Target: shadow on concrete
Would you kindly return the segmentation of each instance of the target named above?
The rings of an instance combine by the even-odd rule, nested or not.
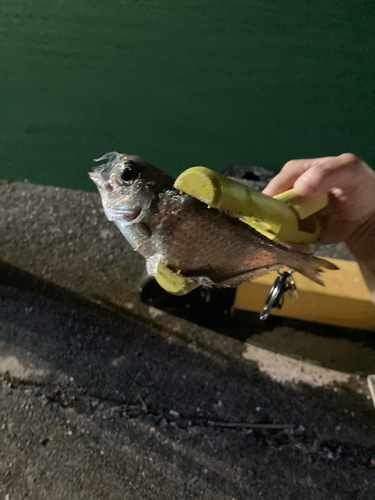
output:
[[[147,441],[143,453],[156,452],[164,464],[173,463],[188,476],[200,475],[205,467],[204,480],[214,490],[219,481],[221,493],[243,498],[251,492],[268,491],[268,497],[286,498],[295,488],[295,476],[308,477],[313,463],[316,481],[330,491],[331,483],[327,474],[327,454],[338,458],[328,466],[340,480],[337,491],[347,492],[359,487],[357,468],[366,468],[373,453],[373,410],[365,398],[346,389],[331,390],[301,386],[297,390],[274,382],[260,373],[254,364],[205,350],[182,341],[140,321],[126,310],[99,306],[72,292],[3,263],[0,268],[1,308],[0,315],[2,344],[20,350],[35,363],[42,359],[55,372],[58,383],[50,380],[43,390],[49,401],[64,408],[71,407],[120,439],[124,423],[134,419],[144,423],[147,430],[155,426],[165,437],[164,445],[147,438],[134,428],[130,433],[134,447]],[[256,430],[245,432],[240,428],[224,429],[211,422],[292,423],[301,430],[294,433],[277,430]],[[268,479],[270,467],[275,480]],[[24,381],[12,381],[21,387]],[[183,447],[175,445],[183,439]]]
[[[136,393],[145,383],[157,388],[156,392],[160,392],[166,408],[172,407],[181,396],[186,400],[190,394],[194,403],[188,405],[191,417],[191,409],[206,394],[202,385],[210,385],[198,379],[204,371],[204,379],[218,380],[222,377],[228,377],[237,385],[238,397],[231,398],[235,404],[230,416],[242,420],[253,407],[248,405],[242,391],[251,390],[256,394],[260,394],[259,384],[265,385],[274,399],[271,408],[281,407],[275,401],[283,401],[295,395],[294,390],[276,384],[260,373],[255,365],[243,360],[234,362],[230,354],[226,356],[208,348],[200,350],[193,346],[172,341],[179,336],[176,332],[161,332],[152,325],[144,324],[137,315],[117,306],[107,307],[97,305],[75,293],[43,280],[2,262],[0,283],[10,308],[2,308],[1,318],[26,330],[27,334],[19,338],[22,347],[41,356],[58,370],[63,370],[83,388],[98,391],[98,396],[118,399],[117,386],[126,386],[126,398],[135,391],[128,391],[134,384]],[[305,388],[297,395],[307,406],[336,408],[340,406],[340,395],[332,395],[330,390],[324,398],[325,390]],[[176,391],[171,383],[176,377],[175,373],[183,374],[185,369],[189,371],[192,379],[183,378],[184,392]],[[272,420],[283,420],[275,408],[267,417]],[[311,402],[311,392],[320,394]],[[16,343],[18,338],[9,338],[8,342]],[[214,414],[208,412],[206,418],[213,418]],[[308,396],[305,401],[303,397],[304,390]],[[153,398],[155,403],[159,397],[155,394]],[[82,364],[89,365],[82,371]],[[288,423],[293,415],[289,413]],[[182,382],[178,378],[177,387]],[[363,399],[359,396],[358,403]]]

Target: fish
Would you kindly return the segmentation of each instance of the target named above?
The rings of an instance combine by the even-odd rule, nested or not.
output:
[[[200,201],[173,188],[174,179],[156,167],[137,156],[110,152],[95,161],[107,161],[96,166],[89,175],[98,188],[106,217],[116,225],[133,249],[145,258],[148,275],[156,275],[159,263],[166,266],[174,272],[189,278],[202,286],[234,287],[245,281],[250,280],[286,266],[302,274],[317,283],[324,285],[320,275],[323,270],[333,270],[338,268],[332,262],[295,249],[285,244],[269,239],[241,221],[239,217],[209,207]]]

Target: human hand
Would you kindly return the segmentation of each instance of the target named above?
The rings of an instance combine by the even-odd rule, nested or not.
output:
[[[322,244],[337,243],[343,241],[357,254],[361,249],[357,248],[359,244],[367,246],[363,240],[369,232],[375,234],[375,173],[361,160],[352,154],[348,153],[335,157],[328,157],[313,159],[292,160],[285,165],[278,175],[273,178],[263,192],[268,195],[274,196],[293,187],[300,195],[313,197],[328,193],[329,197],[329,203],[319,214],[323,223]]]
[[[323,225],[321,244],[345,242],[351,252],[358,262],[369,287],[372,297],[375,303],[375,172],[364,162],[352,154],[348,153],[335,157],[326,157],[322,158],[293,160],[286,163],[278,175],[273,178],[262,193],[273,196],[293,187],[300,195],[313,197],[325,194],[329,194],[329,201],[327,206],[319,212]]]

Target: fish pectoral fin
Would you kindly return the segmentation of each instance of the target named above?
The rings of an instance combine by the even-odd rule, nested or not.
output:
[[[196,282],[203,286],[207,288],[210,288],[216,285],[215,284],[208,276],[197,276],[199,277],[195,278]]]
[[[216,286],[221,287],[234,287],[238,286],[245,281],[251,280],[267,274],[279,269],[284,266],[280,264],[273,264],[275,265],[264,266],[254,269],[245,271],[237,274],[229,278],[215,284]]]
[[[158,271],[158,267],[163,261],[162,255],[160,254],[155,254],[146,259],[146,268],[148,275],[152,276],[156,275]],[[164,263],[165,266],[167,266],[167,263]]]

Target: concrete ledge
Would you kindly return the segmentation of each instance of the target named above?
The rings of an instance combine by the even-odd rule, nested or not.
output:
[[[166,500],[180,497],[222,500],[253,498],[294,498],[302,494],[306,500],[332,497],[373,499],[375,483],[371,466],[375,453],[374,411],[365,376],[340,372],[288,357],[196,325],[140,302],[138,284],[144,268],[143,260],[129,248],[118,230],[103,217],[98,194],[29,185],[4,183],[0,185],[0,370],[4,373],[0,385],[0,414],[2,446],[0,450],[0,497],[19,498],[32,493],[40,498],[78,498],[84,493],[89,498],[147,498],[159,500],[161,493]],[[259,331],[259,326],[249,322],[248,329]]]
[[[198,344],[208,350],[233,361],[244,358],[244,346],[233,339],[213,332],[148,306],[140,301],[138,284],[144,273],[144,261],[137,253],[133,252],[115,226],[107,221],[102,211],[100,200],[98,194],[20,183],[3,183],[0,187],[1,238],[0,243],[0,259],[6,264],[64,289],[71,291],[96,303],[159,327],[164,335],[172,335],[187,342]],[[366,393],[366,378],[356,376],[356,387],[361,386]],[[272,365],[275,354],[267,349],[260,357],[267,357]]]

